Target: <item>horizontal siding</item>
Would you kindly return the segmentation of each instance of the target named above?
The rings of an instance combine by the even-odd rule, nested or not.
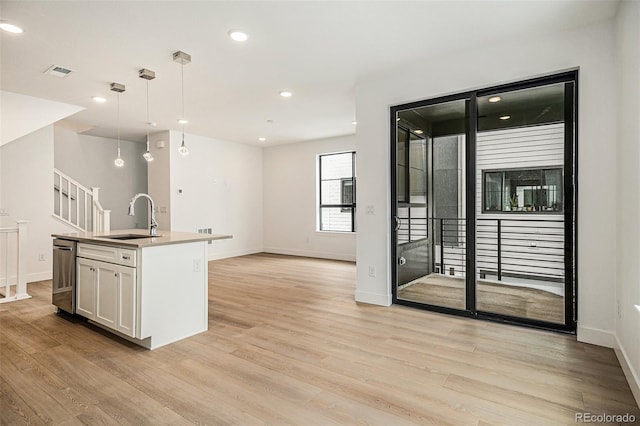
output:
[[[548,125],[482,132],[477,135],[476,162],[476,181],[477,243],[476,250],[478,270],[497,271],[497,219],[501,219],[502,255],[502,273],[527,274],[558,279],[564,277],[564,223],[562,214],[510,213],[482,213],[482,173],[487,170],[530,168],[563,167],[564,161],[564,124],[552,124]]]

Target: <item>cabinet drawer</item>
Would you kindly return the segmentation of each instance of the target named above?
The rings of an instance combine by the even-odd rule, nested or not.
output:
[[[78,248],[77,255],[80,257],[98,260],[113,263],[117,263],[118,259],[118,248],[110,246],[89,244],[83,243],[79,243]]]
[[[134,267],[136,266],[136,251],[131,249],[121,248],[111,246],[80,243],[78,246],[77,256],[81,257],[91,259],[122,265]]]
[[[117,263],[122,265],[134,267],[136,266],[136,252],[135,250],[119,248],[118,251],[118,258]]]

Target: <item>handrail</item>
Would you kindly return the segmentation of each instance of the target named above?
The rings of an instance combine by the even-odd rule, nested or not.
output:
[[[32,297],[27,292],[26,272],[27,232],[27,221],[20,220],[16,222],[17,226],[13,228],[0,228],[0,234],[4,234],[4,259],[0,259],[0,271],[4,268],[4,275],[0,272],[0,278],[4,283],[4,295],[0,297],[0,303],[4,303],[28,298]],[[16,234],[15,251],[16,256],[15,263],[15,276],[9,276],[9,257],[10,253],[9,238],[10,234]],[[16,287],[12,296],[11,292],[12,285]]]
[[[564,221],[560,219],[544,218],[484,218],[476,218],[475,232],[476,236],[476,259],[477,271],[481,277],[492,276],[499,281],[513,277],[560,282],[564,280]],[[432,271],[437,271],[441,274],[460,275],[466,274],[466,218],[456,217],[426,217],[425,210],[414,212],[404,209],[401,225],[396,234],[398,244],[407,250],[420,243],[430,245],[429,259]]]

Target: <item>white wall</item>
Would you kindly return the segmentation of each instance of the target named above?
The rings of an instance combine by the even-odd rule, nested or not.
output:
[[[263,152],[264,230],[264,252],[354,261],[356,253],[356,236],[349,233],[316,232],[317,196],[317,155],[334,152],[351,151],[355,149],[355,135],[339,137],[263,148]]]
[[[640,305],[640,229],[638,221],[638,213],[640,209],[640,173],[638,169],[640,164],[640,78],[640,2],[623,2],[618,10],[617,19],[617,49],[618,113],[617,202],[616,215],[618,224],[617,235],[617,268],[618,272],[616,294],[616,330],[619,357],[637,401],[640,405],[640,314],[634,305]]]
[[[614,59],[614,30],[612,21],[577,30],[506,42],[502,44],[493,43],[465,52],[457,52],[447,56],[416,59],[411,66],[363,80],[356,87],[356,106],[358,126],[356,147],[359,182],[357,200],[359,206],[374,206],[375,215],[365,215],[365,209],[358,209],[357,262],[357,281],[356,300],[383,305],[391,304],[391,281],[389,263],[391,234],[390,209],[389,120],[389,106],[527,78],[573,68],[580,67],[579,84],[579,137],[578,160],[579,165],[578,292],[578,339],[611,347],[614,343],[614,293],[616,253],[615,235],[616,223],[611,206],[615,205],[616,169],[615,141],[617,136]],[[368,277],[368,266],[375,266],[378,272],[376,277]]]
[[[85,109],[84,107],[68,104],[0,90],[0,109],[2,112],[0,115],[0,145],[10,142],[24,136]]]
[[[148,193],[153,199],[156,204],[157,211],[156,218],[159,230],[165,229],[171,231],[171,193],[170,189],[171,181],[171,174],[170,151],[169,145],[170,141],[170,131],[161,131],[150,136],[150,150],[155,159],[152,162],[148,163],[147,172]],[[157,143],[163,143],[165,148],[158,148]]]
[[[152,152],[154,156],[168,155],[170,172],[169,193],[167,210],[170,211],[170,227],[171,231],[195,232],[200,228],[212,228],[213,234],[232,234],[234,239],[214,241],[209,247],[209,260],[214,259],[261,252],[263,244],[262,225],[263,197],[262,184],[262,148],[189,134],[184,137],[191,154],[183,156],[177,152],[181,142],[181,132],[169,131],[169,140],[164,149],[158,149],[152,143]],[[159,192],[165,190],[152,183],[150,187],[155,187]],[[155,170],[156,176],[149,181],[157,181],[159,170]],[[159,229],[167,229],[160,222]],[[166,194],[159,194],[166,200]],[[154,134],[154,139],[162,137]]]
[[[141,157],[145,149],[144,144],[121,140],[121,155],[126,164],[121,168],[116,167],[113,162],[117,154],[117,140],[78,134],[63,125],[58,124],[54,125],[54,167],[66,174],[88,188],[95,187],[100,187],[100,202],[104,208],[111,211],[111,229],[148,228],[146,208],[138,208],[134,217],[128,216],[127,212],[130,199],[138,192],[147,192],[147,162]]]
[[[52,268],[52,233],[73,232],[70,228],[53,218],[53,163],[54,133],[53,124],[41,129],[6,144],[0,147],[0,207],[6,211],[9,215],[0,217],[0,226],[15,226],[15,220],[28,220],[27,229],[27,281],[31,282],[51,278]],[[39,260],[40,254],[44,255],[44,261]]]

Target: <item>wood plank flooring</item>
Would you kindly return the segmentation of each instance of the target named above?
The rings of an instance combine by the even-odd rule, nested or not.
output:
[[[540,320],[562,324],[565,324],[564,311],[564,297],[539,289],[499,284],[478,280],[477,285],[477,306],[478,310],[523,318]],[[414,281],[408,285],[398,290],[399,299],[464,310],[466,309],[465,294],[466,290],[464,278],[444,276],[437,274],[431,274]]]
[[[355,267],[352,263],[262,254],[209,262],[209,331],[154,351],[147,351],[84,322],[58,317],[50,303],[50,281],[28,285],[33,299],[0,305],[0,423],[8,425],[26,424],[133,424],[137,425],[228,424],[244,425],[263,424],[326,425],[343,424],[403,425],[408,424],[465,425],[574,425],[575,412],[608,413],[632,413],[639,419],[640,413],[612,350],[577,342],[570,336],[431,313],[400,306],[388,308],[354,303]]]

